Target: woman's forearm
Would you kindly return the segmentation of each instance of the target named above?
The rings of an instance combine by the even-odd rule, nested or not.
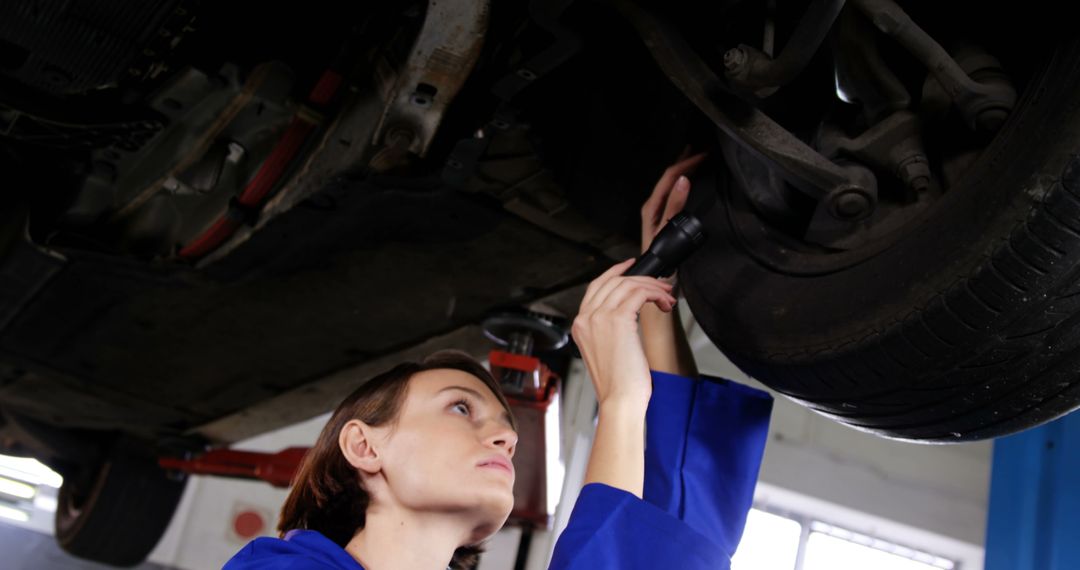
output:
[[[666,313],[650,304],[642,308],[639,319],[643,348],[651,370],[676,374],[695,379],[699,373],[677,310]]]
[[[614,400],[602,402],[599,407],[598,422],[584,483],[600,482],[627,491],[642,498],[644,482],[644,437],[647,400],[637,401]],[[645,357],[651,369],[696,379],[698,373],[694,358],[676,310],[665,313],[651,303],[643,306],[639,314],[639,325]]]
[[[600,405],[597,426],[584,483],[601,483],[630,492],[640,498],[643,494],[644,476],[644,441],[645,419],[647,406],[647,402],[605,402]]]

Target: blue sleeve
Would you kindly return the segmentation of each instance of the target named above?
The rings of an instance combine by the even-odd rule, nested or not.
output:
[[[717,545],[666,512],[626,491],[599,483],[590,483],[583,487],[572,512],[567,526],[560,535],[555,546],[549,570],[653,570],[676,567],[680,570],[714,570],[727,567],[727,557]]]
[[[643,500],[628,492],[598,483],[584,485],[567,524],[556,544],[549,570],[607,569],[652,570],[662,568],[726,570],[744,529],[765,445],[772,398],[767,393],[718,378],[694,379],[653,371],[654,387],[646,417],[645,475]]]
[[[646,416],[646,450],[643,498],[712,540],[729,556],[733,555],[741,537],[753,495],[765,446],[772,400],[768,393],[727,380],[710,377],[694,380],[677,375],[653,371],[653,393]]]

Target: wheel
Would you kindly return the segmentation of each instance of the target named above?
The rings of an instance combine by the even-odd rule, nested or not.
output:
[[[829,266],[795,262],[810,255],[791,247],[768,244],[761,223],[744,223],[752,215],[724,179],[718,180],[718,203],[705,218],[713,238],[680,269],[689,305],[708,336],[736,365],[772,388],[842,423],[893,438],[937,442],[977,440],[1013,433],[1063,415],[1080,406],[1080,157],[1080,44],[1060,45],[1032,78],[1007,123],[961,179],[891,245],[863,258]]]
[[[159,467],[155,458],[143,449],[121,444],[115,448],[108,457],[83,484],[75,478],[65,480],[59,491],[55,523],[55,537],[64,550],[77,557],[118,566],[132,566],[142,562],[159,541],[173,515],[186,483],[186,479],[173,479]]]

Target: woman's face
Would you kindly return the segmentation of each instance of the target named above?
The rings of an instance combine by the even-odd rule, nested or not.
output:
[[[511,426],[509,415],[487,385],[471,374],[453,369],[437,369],[417,373],[411,378],[396,424],[387,428],[379,450],[386,486],[398,503],[418,511],[456,512],[475,520],[477,542],[500,529],[513,508],[514,467],[510,461],[517,443],[517,435]]]

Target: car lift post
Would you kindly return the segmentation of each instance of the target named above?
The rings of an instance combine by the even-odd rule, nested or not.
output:
[[[1080,568],[1080,413],[1073,413],[1042,426],[999,439],[994,444],[985,552],[985,570],[1071,570]]]

